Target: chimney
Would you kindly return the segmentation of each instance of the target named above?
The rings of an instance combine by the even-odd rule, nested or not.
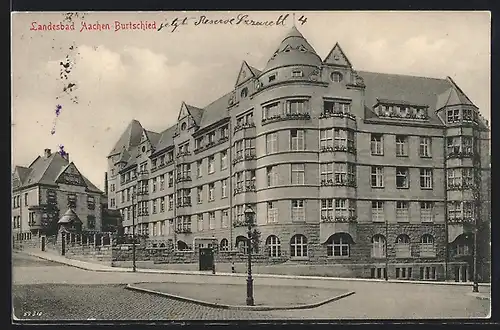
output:
[[[47,158],[51,156],[51,149],[46,148],[45,150],[44,148],[44,156]]]
[[[105,172],[104,177],[104,189],[105,195],[108,195],[108,174],[109,173]]]

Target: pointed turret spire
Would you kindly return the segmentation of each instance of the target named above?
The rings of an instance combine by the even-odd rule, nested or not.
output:
[[[268,71],[279,67],[291,65],[307,65],[320,67],[321,63],[321,60],[312,46],[308,42],[294,24],[282,41],[274,54],[268,62],[264,71]]]
[[[438,99],[436,107],[437,110],[441,109],[448,106],[461,105],[472,106],[477,108],[473,103],[466,95],[458,86],[451,77],[447,77],[447,79],[450,84],[450,88],[438,96]]]

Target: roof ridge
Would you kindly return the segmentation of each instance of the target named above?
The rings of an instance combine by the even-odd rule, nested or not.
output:
[[[441,78],[424,76],[420,76],[407,74],[395,73],[388,73],[372,71],[362,70],[355,70],[359,73],[362,72],[371,74],[390,75],[406,77],[421,78],[436,80],[444,81],[448,80],[445,78]]]

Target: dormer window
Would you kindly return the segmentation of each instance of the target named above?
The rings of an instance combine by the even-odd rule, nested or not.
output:
[[[271,82],[275,80],[276,80],[276,74],[272,74],[274,75],[270,75],[268,79],[269,79],[269,82]]]
[[[301,52],[305,52],[308,50],[302,45],[301,46],[300,44],[299,49]]]
[[[336,82],[337,83],[342,81],[343,79],[343,75],[339,72],[334,72],[331,74],[331,78],[332,82]]]
[[[292,71],[292,77],[303,77],[303,72],[300,70],[296,70]]]
[[[241,97],[244,98],[248,96],[248,88],[246,87],[242,89],[241,92]]]
[[[458,122],[460,119],[460,110],[458,109],[454,109],[456,110],[448,110],[447,115],[447,122],[450,123]]]
[[[215,132],[210,132],[208,135],[208,144],[216,143],[215,142]]]
[[[146,151],[146,146],[142,146],[142,149],[141,149],[143,153]]]
[[[182,131],[186,130],[187,126],[186,122],[183,122],[181,125],[181,129]]]
[[[470,109],[464,109],[463,112],[463,120],[466,121],[472,121],[473,119],[472,110]]]

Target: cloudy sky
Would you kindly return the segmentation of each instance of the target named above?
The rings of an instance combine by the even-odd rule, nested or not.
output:
[[[194,19],[174,32],[166,28],[161,31],[114,31],[115,20],[125,24],[130,21],[169,22],[176,18],[205,16],[210,19],[235,17],[240,14],[248,14],[250,19],[261,21],[274,20],[287,12],[186,12],[151,13],[85,13],[71,19],[75,24],[75,31],[30,31],[34,21],[40,24],[66,22],[63,13],[15,13],[12,17],[12,64],[13,94],[12,124],[13,148],[11,164],[27,166],[46,148],[57,150],[62,143],[79,169],[96,185],[102,189],[107,163],[105,158],[129,122],[135,117],[148,130],[161,131],[175,122],[182,101],[202,108],[233,88],[242,60],[257,68],[262,69],[292,25],[292,15],[288,18],[283,26],[265,27],[238,25],[194,25]],[[485,118],[490,119],[490,15],[486,12],[304,12],[295,14],[297,19],[303,15],[308,20],[303,24],[297,21],[297,26],[323,59],[335,43],[339,43],[356,70],[426,76],[440,78],[451,76],[479,108]],[[80,31],[82,21],[88,23],[110,23],[112,31]],[[68,56],[72,64],[67,80],[60,77],[60,64]],[[63,88],[70,82],[76,83],[76,87],[71,93],[64,93]],[[56,119],[55,110],[57,104],[63,105],[59,115]],[[76,95],[78,104],[71,101]],[[50,133],[55,124],[55,134]]]

